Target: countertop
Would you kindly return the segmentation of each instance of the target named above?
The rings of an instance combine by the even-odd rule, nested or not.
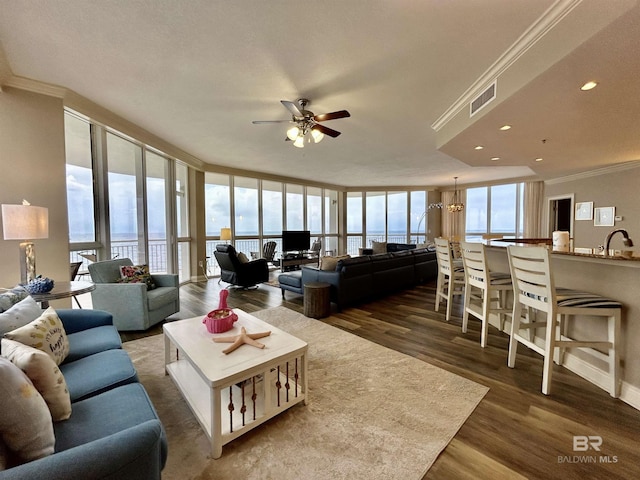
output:
[[[640,266],[640,252],[634,247],[625,250],[611,249],[608,251],[608,255],[596,248],[570,246],[569,251],[562,251],[554,250],[549,246],[551,253],[555,256],[573,257],[577,259],[595,259],[603,261],[628,262]],[[494,239],[485,241],[485,244],[490,247],[505,248],[507,243],[516,245],[529,246],[536,244],[545,243],[544,239],[532,239],[504,238],[502,239]],[[535,242],[536,240],[540,240],[540,242]]]

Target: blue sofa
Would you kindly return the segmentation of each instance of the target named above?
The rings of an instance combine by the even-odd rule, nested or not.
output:
[[[72,402],[71,418],[53,424],[56,441],[54,454],[0,472],[0,480],[45,478],[50,479],[159,479],[167,457],[167,442],[164,429],[146,392],[138,380],[136,371],[128,355],[121,347],[121,341],[110,314],[99,310],[61,310],[56,311],[63,324],[69,340],[70,353],[60,367],[65,378]]]

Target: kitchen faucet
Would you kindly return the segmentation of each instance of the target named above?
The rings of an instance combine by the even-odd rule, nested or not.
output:
[[[624,237],[623,244],[627,247],[633,247],[633,241],[629,237],[628,232],[624,229],[617,229],[612,231],[606,236],[604,250],[604,255],[607,256],[609,255],[609,249],[611,240],[614,234],[618,233],[622,233]]]

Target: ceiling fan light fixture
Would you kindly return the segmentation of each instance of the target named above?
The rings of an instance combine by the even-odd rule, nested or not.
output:
[[[291,141],[295,141],[298,136],[299,136],[300,130],[297,126],[294,126],[287,130],[287,136]]]
[[[316,129],[312,129],[311,132],[312,138],[313,136],[314,143],[319,143],[324,138],[324,134],[318,130]]]
[[[299,135],[298,138],[297,136],[293,142],[293,145],[298,148],[304,148],[304,137],[303,135]]]

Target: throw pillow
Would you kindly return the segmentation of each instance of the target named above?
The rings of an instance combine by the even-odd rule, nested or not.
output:
[[[387,253],[387,242],[382,242],[372,241],[372,246],[373,254]]]
[[[5,338],[16,341],[21,343],[41,350],[48,354],[55,362],[58,366],[62,363],[69,353],[69,342],[63,325],[57,314],[53,308],[49,307],[40,317],[24,326],[5,334]]]
[[[54,452],[55,439],[51,415],[44,400],[35,388],[25,373],[5,358],[0,357],[0,383],[3,387],[2,396],[2,407],[0,411],[0,434],[7,448],[24,461],[29,461],[44,457]]]
[[[11,308],[11,307],[30,295],[22,286],[17,286],[12,289],[0,289],[0,313],[4,312]]]
[[[338,261],[346,258],[350,258],[350,255],[343,255],[341,256],[332,257],[328,256],[322,257],[320,260],[320,270],[327,271],[335,271]]]
[[[45,401],[49,409],[54,422],[68,419],[71,414],[71,404],[70,397],[66,382],[62,373],[51,357],[41,350],[7,339],[1,339],[1,346],[2,356],[9,360],[26,374]]]
[[[237,254],[238,260],[242,263],[248,263],[249,261],[248,257],[242,252],[240,252]]]
[[[121,278],[118,282],[125,283],[145,283],[147,287],[147,290],[151,290],[157,287],[149,271],[148,265],[144,264],[145,265],[121,266],[120,269]]]
[[[4,312],[0,314],[0,336],[1,336],[10,331],[23,326],[38,318],[42,314],[42,310],[35,300],[30,296],[28,296]]]

